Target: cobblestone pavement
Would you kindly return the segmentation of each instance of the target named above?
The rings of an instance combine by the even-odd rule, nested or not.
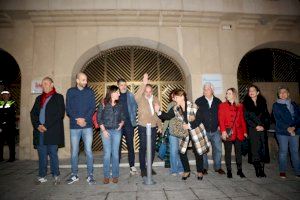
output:
[[[36,185],[35,181],[37,174],[37,161],[17,161],[13,163],[4,162],[0,163],[0,199],[28,199],[32,200],[51,199],[95,199],[99,200],[104,199],[128,200],[145,199],[157,200],[164,199],[184,200],[201,199],[232,199],[236,200],[265,199],[279,200],[288,199],[295,200],[300,199],[300,179],[295,177],[290,168],[287,174],[287,179],[284,180],[278,177],[278,168],[275,162],[266,165],[266,170],[267,178],[255,178],[253,167],[244,159],[243,164],[244,172],[247,178],[243,179],[239,178],[236,174],[235,164],[233,164],[233,179],[227,179],[225,175],[220,175],[210,169],[202,181],[196,180],[195,169],[195,165],[192,166],[193,173],[188,180],[182,181],[180,177],[169,175],[169,170],[160,165],[156,160],[154,169],[158,174],[152,177],[156,183],[155,185],[144,185],[142,179],[139,175],[129,176],[129,167],[121,167],[120,172],[120,179],[118,184],[109,183],[107,186],[102,183],[103,174],[102,169],[99,165],[101,161],[100,155],[95,155],[95,176],[97,183],[96,185],[89,185],[86,181],[86,168],[83,167],[79,169],[79,182],[72,185],[68,185],[64,182],[70,174],[69,160],[61,160],[61,184],[53,186],[53,180],[50,174],[47,175],[48,182],[41,185]],[[82,154],[79,161],[83,164],[85,159]],[[122,162],[126,162],[128,156],[123,156]],[[194,158],[191,154],[190,158]],[[127,165],[123,163],[122,166]]]

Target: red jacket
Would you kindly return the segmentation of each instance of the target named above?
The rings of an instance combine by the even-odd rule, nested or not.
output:
[[[225,128],[232,128],[233,133],[232,134],[231,141],[235,141],[237,137],[240,141],[244,140],[244,133],[247,133],[246,125],[244,117],[244,108],[242,104],[237,104],[239,105],[234,104],[232,105],[228,102],[224,102],[219,105],[218,113],[218,117],[220,129],[221,133],[227,129]],[[235,121],[234,125],[233,126],[234,119]]]

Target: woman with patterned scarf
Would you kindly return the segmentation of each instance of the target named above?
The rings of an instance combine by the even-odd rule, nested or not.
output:
[[[176,90],[174,93],[174,97],[176,104],[173,108],[168,111],[168,113],[160,111],[160,107],[157,103],[154,108],[159,118],[163,120],[169,120],[175,117],[183,122],[182,126],[184,130],[189,130],[194,129],[201,123],[197,119],[196,115],[197,109],[193,108],[192,102],[187,101],[186,93],[182,90]],[[180,159],[184,168],[184,172],[182,176],[182,180],[186,180],[190,175],[190,171],[189,161],[187,155],[187,148],[190,141],[192,142],[192,146],[194,154],[196,159],[197,177],[198,181],[203,179],[203,156],[200,149],[199,144],[199,139],[196,134],[192,136],[190,131],[188,131],[188,135],[180,140]]]

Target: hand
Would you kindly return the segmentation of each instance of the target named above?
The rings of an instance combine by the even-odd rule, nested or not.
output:
[[[160,109],[160,107],[158,103],[155,103],[154,105],[154,109],[156,113],[158,113]]]
[[[246,133],[244,133],[244,137],[247,138],[248,136],[248,134]]]
[[[77,124],[81,127],[85,127],[86,126],[86,122],[82,122],[78,123],[77,121]]]
[[[264,131],[264,127],[262,126],[257,126],[256,129],[258,131]]]
[[[120,124],[119,122],[119,126],[117,130],[121,130],[124,124],[124,120],[123,122],[122,120]]]
[[[37,128],[40,133],[44,133],[45,130],[44,130],[45,127],[43,125],[39,125],[38,128]],[[43,128],[43,127],[44,127],[44,128]]]
[[[143,84],[146,85],[148,84],[148,74],[146,72],[143,77]]]
[[[76,120],[78,125],[81,127],[85,127],[86,126],[86,122],[84,118],[77,118]]]
[[[162,129],[160,128],[158,128],[157,133],[162,134]]]
[[[105,138],[109,138],[110,136],[109,132],[106,130],[102,130],[102,133]]]
[[[295,127],[290,127],[286,130],[293,136],[295,135]]]
[[[183,128],[184,130],[188,130],[190,128],[189,125],[190,124],[183,124]]]
[[[222,140],[224,140],[225,141],[228,137],[227,133],[225,132],[227,131],[223,131],[221,136]]]

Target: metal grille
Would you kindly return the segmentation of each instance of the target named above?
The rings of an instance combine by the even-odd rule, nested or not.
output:
[[[94,91],[96,96],[97,105],[104,96],[108,87],[116,84],[117,79],[123,78],[127,81],[128,89],[135,94],[137,91],[144,74],[148,72],[150,81],[153,86],[153,93],[158,97],[161,102],[163,109],[166,109],[169,101],[169,93],[176,88],[185,89],[185,82],[183,72],[178,64],[170,57],[155,50],[143,47],[135,46],[125,46],[123,47],[119,47],[104,51],[97,55],[86,63],[83,67],[82,71],[88,75],[89,85]],[[94,130],[93,150],[98,151],[102,150],[102,143],[99,134],[99,130]],[[139,139],[136,127],[134,139],[135,150],[139,150]],[[122,151],[126,153],[127,149],[125,140],[123,137],[122,144]],[[81,150],[83,150],[83,144],[81,144]]]
[[[299,82],[300,78],[300,57],[287,51],[278,49],[264,49],[251,52],[244,56],[244,57],[240,63],[238,71],[238,79],[239,99],[242,101],[247,94],[247,87],[255,82]],[[257,61],[255,66],[252,61],[256,59]]]

